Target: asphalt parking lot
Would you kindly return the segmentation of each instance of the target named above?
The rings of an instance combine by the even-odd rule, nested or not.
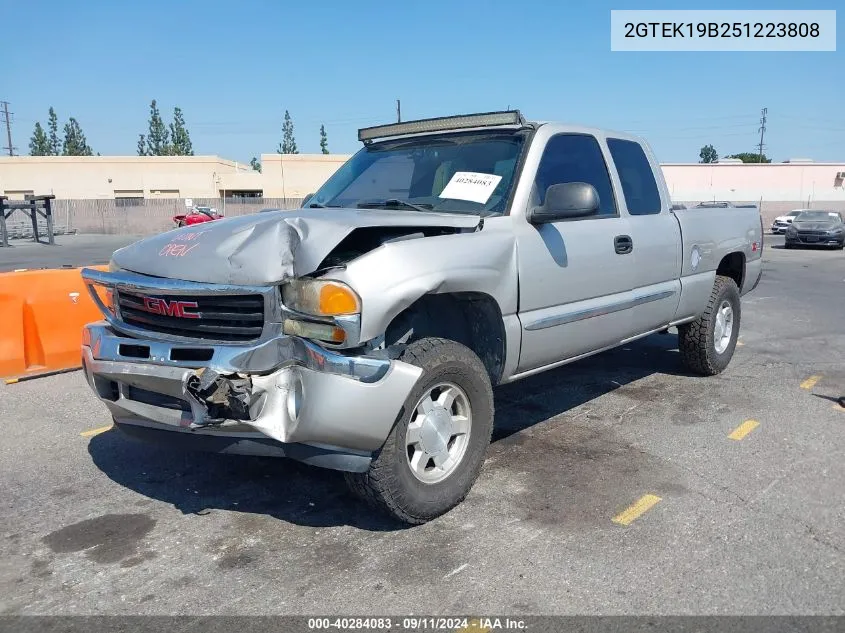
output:
[[[113,251],[143,238],[137,235],[113,235],[73,234],[55,236],[55,245],[37,243],[31,239],[18,239],[10,240],[10,247],[0,247],[0,273],[19,269],[56,268],[108,264]]]
[[[0,444],[0,614],[458,614],[845,614],[845,413],[834,400],[845,393],[845,257],[841,251],[784,250],[781,237],[766,236],[764,280],[743,302],[741,344],[727,372],[713,379],[685,376],[679,362],[675,334],[656,335],[614,351],[501,388],[497,393],[496,433],[481,477],[464,504],[423,527],[403,528],[371,512],[349,497],[340,475],[285,461],[167,451],[138,443],[109,428],[110,420],[78,372],[0,387],[3,440]]]

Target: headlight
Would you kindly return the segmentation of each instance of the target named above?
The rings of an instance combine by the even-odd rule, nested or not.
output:
[[[282,288],[282,297],[284,305],[293,310],[314,316],[337,316],[357,314],[361,312],[361,301],[357,294],[345,284],[336,281],[306,280],[294,280],[285,284]]]
[[[837,228],[827,231],[828,236],[829,235],[837,235],[841,234],[845,232],[845,228],[839,227],[841,228]]]
[[[793,235],[797,233],[797,229],[795,227],[790,225],[787,229],[786,233],[788,234],[786,235]]]

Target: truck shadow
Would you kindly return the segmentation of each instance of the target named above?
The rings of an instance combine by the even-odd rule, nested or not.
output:
[[[113,481],[148,498],[170,504],[184,514],[200,515],[221,510],[265,516],[303,526],[322,527],[346,525],[369,531],[395,531],[408,527],[370,509],[350,494],[340,473],[304,465],[290,460],[170,450],[135,440],[114,429],[91,438],[88,451],[97,467]],[[636,381],[655,373],[684,375],[678,357],[676,335],[652,336],[608,352],[498,388],[495,392],[497,412],[493,440],[498,442],[523,430],[617,389],[626,389],[636,398]]]

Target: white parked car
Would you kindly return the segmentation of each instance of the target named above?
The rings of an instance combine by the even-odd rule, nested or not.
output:
[[[778,216],[774,221],[771,228],[773,234],[785,234],[787,229],[792,223],[795,217],[808,209],[798,209],[790,211],[787,215]]]

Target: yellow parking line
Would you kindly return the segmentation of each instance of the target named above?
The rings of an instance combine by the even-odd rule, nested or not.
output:
[[[839,404],[838,403],[834,403],[834,404],[832,407],[833,409],[841,412],[845,412],[845,407],[843,407]]]
[[[728,438],[735,440],[741,440],[752,431],[759,426],[759,422],[750,418],[744,422],[728,435]]]
[[[646,494],[639,499],[633,504],[612,519],[613,522],[624,526],[628,526],[635,520],[663,499],[652,494]]]
[[[819,381],[823,377],[820,375],[813,375],[804,380],[800,385],[800,388],[807,390],[811,390]]]
[[[79,436],[86,437],[92,437],[107,431],[111,429],[114,426],[112,425],[96,428],[81,432]]]
[[[737,346],[744,346],[745,344],[745,343],[741,341],[737,341]]]

